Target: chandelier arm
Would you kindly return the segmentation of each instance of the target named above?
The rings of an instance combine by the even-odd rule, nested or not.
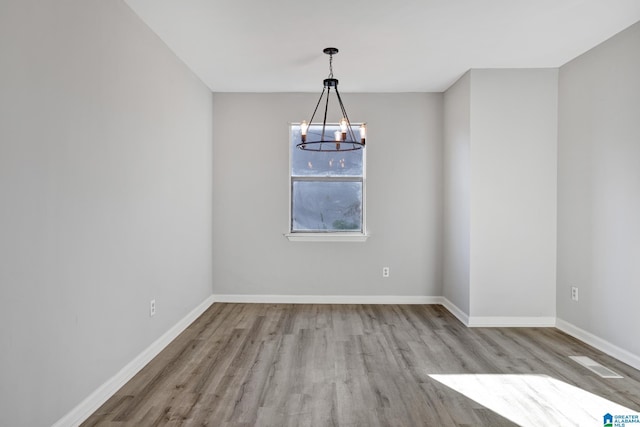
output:
[[[338,99],[338,102],[342,111],[343,115],[347,122],[348,126],[349,133],[353,142],[357,141],[354,134],[351,123],[345,108],[338,90],[337,86],[336,85],[335,92],[336,90],[336,95]]]
[[[324,141],[325,139],[325,132],[327,117],[330,93],[330,87],[327,88],[327,93],[325,107],[323,122],[322,129],[321,140]]]
[[[310,120],[309,121],[309,125],[310,127],[316,114],[318,108],[321,102],[325,92],[326,88],[324,86],[323,89],[319,99],[314,110]]]

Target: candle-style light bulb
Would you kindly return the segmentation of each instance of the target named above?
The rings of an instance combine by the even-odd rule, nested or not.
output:
[[[306,140],[307,131],[309,126],[307,122],[306,121],[302,121],[302,122],[300,125],[301,134],[301,138],[302,142],[305,142]]]
[[[336,142],[336,149],[339,150],[340,150],[340,141],[342,141],[342,133],[340,130],[336,130],[334,133],[334,137]]]
[[[360,132],[361,142],[363,144],[365,144],[366,138],[366,125],[364,123],[360,126],[359,130]]]
[[[347,131],[348,123],[346,119],[347,118],[342,118],[339,124],[341,132],[341,136],[343,141],[346,141]]]

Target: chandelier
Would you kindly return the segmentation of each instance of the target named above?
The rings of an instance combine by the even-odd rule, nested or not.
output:
[[[309,151],[326,152],[349,151],[358,150],[365,147],[366,133],[366,127],[364,123],[358,128],[358,138],[354,131],[338,90],[338,80],[333,77],[333,70],[332,66],[333,56],[338,53],[338,48],[328,47],[322,51],[329,56],[329,77],[323,80],[324,86],[317,104],[309,121],[304,121],[300,124],[301,138],[301,142],[296,145],[298,148]],[[337,125],[327,124],[327,117],[329,106],[329,99],[333,87],[339,105],[342,118]],[[322,102],[325,97],[323,121],[320,129],[320,123],[315,124],[313,121],[318,109]],[[333,132],[330,131],[335,128]]]

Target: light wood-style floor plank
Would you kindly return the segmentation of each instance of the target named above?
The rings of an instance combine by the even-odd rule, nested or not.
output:
[[[585,411],[566,390],[587,391],[618,410],[640,411],[640,372],[553,328],[467,328],[440,305],[320,305],[258,304],[222,304],[216,303],[87,420],[82,426],[481,426],[540,425],[579,424],[573,421]],[[569,355],[586,355],[623,375],[624,379],[602,379],[569,359]],[[481,397],[444,384],[450,378],[473,388]],[[499,409],[501,404],[520,409],[521,419]],[[559,402],[549,405],[543,393],[557,393]],[[539,388],[519,380],[529,378],[542,379]],[[484,402],[484,397],[490,397],[498,406]]]

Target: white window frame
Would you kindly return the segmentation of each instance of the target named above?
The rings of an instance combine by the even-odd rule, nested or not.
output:
[[[292,172],[293,150],[298,149],[292,141],[294,127],[299,127],[300,123],[289,123],[289,138],[288,189],[289,200],[288,209],[288,231],[285,235],[289,241],[310,242],[365,242],[369,236],[366,224],[366,147],[362,147],[362,177],[351,177],[347,176],[343,177],[336,176],[322,177],[293,177]],[[293,185],[294,181],[314,181],[337,182],[345,182],[349,181],[362,183],[362,216],[361,231],[292,231],[293,220],[292,216],[293,212]],[[352,126],[356,128],[362,123],[353,123]],[[337,123],[328,123],[326,125],[337,126]],[[312,125],[317,127],[317,122]]]

